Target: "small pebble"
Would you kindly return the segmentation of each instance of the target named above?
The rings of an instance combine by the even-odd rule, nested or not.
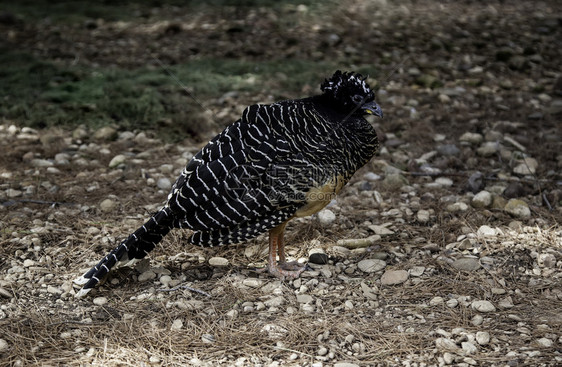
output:
[[[161,178],[157,180],[157,187],[163,190],[170,190],[172,186],[172,185],[171,181],[167,178]]]
[[[459,141],[474,144],[478,144],[482,143],[483,139],[484,139],[482,135],[478,133],[465,132],[459,139]]]
[[[529,207],[527,203],[522,200],[518,199],[510,199],[505,206],[504,209],[506,212],[516,217],[523,218],[528,218],[532,215]]]
[[[148,270],[143,272],[138,276],[138,281],[141,282],[142,282],[154,279],[156,278],[156,273],[151,269]]]
[[[47,288],[47,292],[53,294],[61,294],[63,292],[60,288],[52,286],[53,285],[48,285]]]
[[[384,285],[395,285],[403,283],[408,279],[409,275],[407,271],[405,270],[387,270],[381,277],[381,284]]]
[[[462,202],[455,202],[457,203],[450,204],[446,206],[447,211],[454,213],[458,212],[462,212],[467,211],[469,207],[468,206],[466,203]]]
[[[486,345],[489,343],[490,339],[490,335],[488,332],[482,331],[480,331],[476,333],[476,340],[479,345]]]
[[[471,305],[474,310],[485,313],[489,312],[493,312],[497,310],[496,309],[494,305],[490,302],[486,300],[480,300],[476,301],[473,301]]]
[[[471,323],[475,326],[478,326],[482,324],[483,322],[483,317],[480,315],[476,315],[471,319]]]
[[[507,296],[499,301],[497,306],[503,309],[508,309],[513,307],[514,305],[511,296]]]
[[[206,343],[214,343],[215,339],[213,335],[207,334],[203,334],[201,338],[202,341]]]
[[[159,280],[161,284],[167,287],[168,287],[172,279],[169,275],[162,275]]]
[[[106,304],[108,301],[106,297],[97,297],[93,299],[93,303],[98,306],[102,306]]]
[[[3,297],[8,298],[12,298],[13,296],[13,294],[9,291],[4,288],[0,287],[0,296]]]
[[[108,199],[104,199],[99,205],[100,210],[105,213],[109,213],[113,211],[114,211],[117,206],[117,204],[114,200]]]
[[[441,350],[452,351],[454,352],[459,350],[459,348],[456,343],[452,340],[448,338],[446,338],[440,337],[442,338],[437,338],[435,341],[436,347]]]
[[[416,215],[417,220],[421,223],[425,223],[429,221],[430,217],[430,212],[427,210],[422,209],[418,211]]]
[[[329,260],[329,258],[327,254],[323,253],[315,252],[317,253],[312,253],[309,257],[309,262],[315,264],[324,265],[322,264],[327,264]]]
[[[494,236],[498,233],[497,232],[494,228],[492,228],[486,225],[483,225],[478,229],[477,234],[480,236],[487,237]]]
[[[156,364],[161,362],[161,359],[159,357],[155,356],[151,356],[149,359],[149,362],[153,364]]]
[[[531,175],[536,173],[536,169],[538,168],[538,163],[536,159],[528,157],[527,157],[525,158],[524,158],[522,163],[520,163],[513,168],[513,172],[516,174],[521,175]]]
[[[454,144],[443,144],[445,145],[440,145],[436,148],[439,153],[446,156],[451,156],[458,155],[460,152],[459,148]]]
[[[2,353],[8,350],[9,349],[9,345],[7,341],[3,339],[0,339],[0,353]]]
[[[454,362],[454,358],[455,358],[453,354],[448,352],[445,352],[443,355],[443,359],[446,364],[452,364]]]
[[[229,265],[229,260],[225,258],[221,257],[213,257],[209,259],[209,265],[213,266],[214,267],[221,267]]]
[[[310,303],[314,301],[314,298],[311,296],[307,294],[300,294],[298,295],[297,295],[296,299],[298,303]]]
[[[463,351],[468,355],[476,353],[478,350],[476,346],[473,343],[469,342],[462,342],[461,345]]]
[[[183,321],[180,319],[175,319],[172,323],[172,324],[170,328],[175,331],[182,329],[183,325]]]
[[[492,204],[493,198],[491,193],[485,190],[478,192],[473,198],[471,202],[471,205],[475,208],[484,208],[488,207]]]
[[[112,140],[116,139],[118,135],[116,130],[114,128],[107,126],[106,126],[99,129],[95,132],[93,136],[95,139],[102,140]]]
[[[324,227],[328,227],[332,225],[335,222],[336,218],[335,214],[329,209],[324,209],[317,213],[317,218],[320,225]]]
[[[414,277],[419,277],[424,274],[425,268],[426,267],[421,266],[413,266],[409,271],[410,275]]]
[[[386,262],[382,260],[374,259],[364,259],[366,260],[361,260],[357,265],[358,268],[362,271],[368,273],[378,272],[386,267]]]
[[[543,337],[544,338],[537,339],[536,342],[539,346],[543,347],[548,348],[552,347],[553,343],[554,342],[550,339]]]
[[[379,235],[374,235],[366,238],[352,239],[348,239],[338,240],[336,245],[352,249],[369,247],[373,245],[381,240],[381,236]]]
[[[258,288],[262,286],[263,285],[263,281],[261,279],[251,278],[247,278],[243,280],[242,284],[245,286],[252,288]]]
[[[444,301],[443,297],[439,296],[435,296],[437,297],[433,297],[429,302],[430,306],[434,306],[439,305],[444,303]]]
[[[476,258],[468,257],[464,257],[456,260],[452,263],[452,266],[456,269],[463,271],[473,272],[474,271],[478,270],[481,266],[479,260]]]
[[[127,160],[127,156],[120,154],[113,157],[108,166],[110,167],[108,168],[114,168],[122,164]]]
[[[454,299],[449,299],[446,303],[446,304],[449,308],[453,308],[457,306],[459,302],[457,301],[459,300],[452,298]]]

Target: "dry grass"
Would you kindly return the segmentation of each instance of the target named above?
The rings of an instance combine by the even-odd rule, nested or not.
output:
[[[429,300],[438,295],[448,300],[461,293],[468,300],[487,299],[495,303],[502,297],[491,293],[494,278],[511,271],[508,264],[518,250],[504,246],[493,257],[506,260],[493,270],[470,273],[459,272],[437,258],[426,259],[425,266],[434,272],[400,286],[383,287],[378,284],[379,275],[372,276],[320,279],[331,285],[329,292],[314,292],[316,312],[308,313],[300,309],[291,283],[274,283],[275,294],[283,297],[284,303],[272,312],[267,310],[244,312],[241,306],[244,302],[258,302],[272,297],[261,289],[241,288],[239,271],[248,274],[243,268],[211,269],[210,280],[188,282],[192,286],[210,292],[211,299],[185,290],[159,292],[151,283],[138,283],[130,278],[134,271],[122,270],[115,275],[121,283],[102,286],[97,295],[108,297],[109,303],[96,307],[89,298],[82,300],[54,300],[54,307],[48,305],[55,299],[45,292],[33,293],[34,283],[12,290],[19,296],[14,299],[18,316],[0,320],[3,338],[9,342],[10,350],[3,355],[0,366],[23,365],[111,365],[136,366],[157,361],[167,366],[196,364],[198,359],[209,365],[231,365],[238,361],[245,365],[277,362],[307,366],[315,361],[319,347],[326,347],[333,355],[333,360],[347,360],[363,365],[392,364],[405,359],[431,360],[435,357],[434,342],[436,329],[450,330],[460,327],[470,331],[480,330],[470,322],[477,312],[468,307],[429,306]],[[547,323],[553,330],[560,330],[561,301],[539,286],[529,286],[529,277],[520,274],[505,285],[515,300],[513,308],[498,311],[485,319],[496,340],[493,346],[514,349],[524,347],[535,337],[534,331],[526,338],[512,338],[519,333],[518,324],[510,315],[515,315],[529,327]],[[517,238],[560,250],[559,235],[556,229],[538,230],[534,238],[521,236],[532,229],[507,231],[504,239]],[[495,353],[492,345],[473,357],[482,363],[508,362],[508,358]],[[241,253],[232,247],[211,251],[233,259],[235,264]],[[376,300],[366,298],[361,291],[361,282],[371,285],[378,295]],[[181,244],[181,236],[173,236],[168,243],[175,251]],[[548,361],[554,351],[543,350],[540,361]],[[409,268],[417,263],[412,259],[400,264],[400,268]],[[177,307],[177,301],[190,303],[194,309]],[[60,269],[62,278],[74,276],[75,268],[65,273]],[[170,327],[180,319],[183,325],[179,331]],[[175,270],[174,261],[167,261],[161,265]],[[353,300],[353,309],[344,307],[345,300]],[[4,246],[2,256],[11,253],[14,249]],[[264,287],[278,281],[265,279]],[[212,342],[205,342],[206,335],[212,335]],[[497,246],[489,240],[488,247]]]

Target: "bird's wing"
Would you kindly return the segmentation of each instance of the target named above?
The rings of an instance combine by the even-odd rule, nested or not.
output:
[[[179,225],[203,232],[241,228],[252,223],[261,222],[282,210],[285,215],[267,225],[272,226],[281,219],[285,220],[304,204],[306,188],[312,186],[319,178],[315,168],[295,147],[293,142],[282,132],[285,121],[278,105],[253,105],[245,110],[241,119],[229,126],[206,145],[193,159],[184,170],[174,186],[168,200],[168,204],[180,221]]]

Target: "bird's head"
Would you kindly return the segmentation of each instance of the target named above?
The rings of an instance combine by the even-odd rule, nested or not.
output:
[[[351,72],[342,72],[338,69],[331,78],[325,80],[321,85],[321,89],[326,96],[340,109],[345,112],[362,115],[369,114],[375,115],[381,117],[383,116],[382,110],[374,100],[375,95],[362,75]]]

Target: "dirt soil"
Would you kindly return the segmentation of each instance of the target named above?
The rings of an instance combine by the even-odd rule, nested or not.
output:
[[[342,366],[553,366],[562,364],[562,115],[562,13],[559,1],[519,2],[352,1],[324,8],[301,6],[251,8],[219,7],[220,11],[187,12],[181,7],[160,7],[131,21],[90,21],[85,24],[22,23],[3,20],[0,29],[6,42],[63,65],[132,68],[154,63],[153,54],[169,65],[202,56],[251,60],[280,59],[333,60],[341,69],[351,70],[358,66],[376,69],[377,98],[384,111],[384,120],[371,120],[381,137],[381,153],[355,175],[335,202],[316,216],[292,221],[286,231],[289,258],[308,262],[311,252],[328,254],[328,265],[315,264],[296,281],[280,281],[253,271],[266,263],[267,237],[223,248],[203,249],[184,244],[189,232],[174,230],[137,269],[120,269],[82,300],[74,297],[79,288],[71,283],[138,226],[165,201],[170,184],[202,143],[188,138],[177,144],[162,142],[150,131],[123,131],[118,127],[92,130],[85,124],[72,130],[54,128],[38,130],[25,127],[25,122],[1,118],[0,133],[0,366],[51,366],[82,365],[111,366]],[[219,96],[202,102],[220,118],[219,126],[236,119],[246,105],[269,100],[272,90]],[[317,93],[317,86],[302,85],[301,95]],[[271,74],[272,79],[292,76]]]

